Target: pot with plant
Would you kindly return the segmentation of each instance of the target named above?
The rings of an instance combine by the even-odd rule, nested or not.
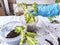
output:
[[[2,26],[0,32],[0,36],[2,37],[0,37],[3,43],[6,43],[8,45],[19,45],[21,37],[21,33],[20,35],[19,30],[25,30],[23,31],[27,30],[27,29],[26,25],[23,24],[19,22],[15,21],[11,22],[10,22]],[[19,27],[18,29],[16,28]],[[17,32],[18,32],[18,33],[17,34]]]
[[[20,43],[20,45],[24,45],[24,43],[27,43],[27,45],[37,45],[37,40],[36,40],[33,38],[37,35],[35,31],[36,30],[30,30],[32,29],[31,26],[33,26],[33,29],[36,29],[34,27],[37,21],[37,18],[34,16],[35,15],[29,12],[28,11],[26,7],[25,3],[23,3],[22,6],[25,12],[24,11],[25,22],[26,20],[26,25],[23,24],[19,22],[11,22],[6,24],[2,27],[0,31],[1,39],[1,40],[9,45],[19,45],[19,41]],[[30,27],[29,28],[29,29],[26,28]],[[34,9],[34,11],[35,11],[35,10]]]
[[[19,27],[21,26],[17,26],[16,28],[15,26],[15,31],[16,33],[21,35],[20,44],[18,45],[37,45],[37,40],[33,37],[37,36],[37,34],[35,30],[37,29],[33,30],[35,29],[33,29],[29,26],[28,28],[28,25],[26,30],[21,30],[23,29],[25,28],[23,26],[22,29]]]
[[[18,31],[16,30],[14,31],[21,34],[21,36],[20,45],[37,45],[37,41],[34,37],[37,35],[35,31],[32,31],[28,29],[24,32],[24,30],[22,31],[23,30]],[[19,29],[19,27],[16,27],[16,29]]]
[[[32,45],[37,45],[37,40],[36,40],[33,38],[37,35],[35,31],[36,30],[30,30],[32,29],[23,24],[19,22],[13,21],[15,22],[10,22],[2,26],[0,32],[1,39],[4,44],[4,42],[8,45],[19,45],[20,42],[20,45],[25,45],[23,44]]]

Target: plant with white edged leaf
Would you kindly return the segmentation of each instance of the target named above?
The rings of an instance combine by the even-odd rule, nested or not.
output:
[[[28,45],[37,45],[37,40],[34,39],[34,38],[37,34],[33,32],[34,33],[26,31],[26,33],[24,29],[26,28],[23,26],[16,26],[15,28],[15,32],[18,33],[20,33],[21,36],[20,45],[23,45],[24,42],[27,42]]]
[[[35,22],[35,18],[34,14],[33,14],[29,12],[27,11],[29,10],[25,10],[24,13],[24,15],[26,23],[31,23]]]
[[[35,1],[32,5],[32,9],[36,14],[38,10],[37,7],[37,3]]]
[[[25,3],[21,3],[17,4],[18,7],[22,7],[24,10],[27,9],[27,4]]]
[[[35,18],[34,14],[30,13],[27,8],[27,4],[25,3],[21,3],[17,5],[21,7],[24,9],[24,15],[26,23],[31,23],[35,22]],[[35,13],[37,12],[37,6],[36,8],[37,4],[35,1],[32,5],[32,8]]]

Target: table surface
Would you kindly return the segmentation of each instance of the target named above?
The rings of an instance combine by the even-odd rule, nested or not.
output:
[[[9,22],[12,22],[12,21],[21,21],[21,16],[0,16],[0,27],[2,27],[5,24]],[[0,42],[0,45],[3,45],[3,44],[6,45],[5,43],[2,43]],[[1,40],[0,40],[1,41]]]
[[[9,22],[14,21],[21,21],[21,16],[0,16],[0,26],[1,26]]]
[[[12,21],[21,21],[22,23],[23,17],[24,16],[0,16],[0,27],[5,24]],[[46,17],[36,16],[38,17],[38,21],[37,26],[41,26],[42,22],[43,19],[43,21],[44,25],[43,23],[42,27],[46,24],[48,27],[49,23],[49,22]],[[58,28],[57,30],[57,32],[59,32],[58,34],[60,34],[60,31],[59,30],[60,30],[60,26],[59,29]],[[56,19],[60,21],[60,16],[56,16],[58,17]],[[52,35],[53,34],[55,36],[56,31],[55,32],[53,31]],[[58,26],[53,25],[57,28],[57,26],[58,27]],[[0,45],[3,45],[1,42]],[[51,27],[53,26],[51,25],[50,25]],[[40,32],[41,34],[41,29]],[[41,42],[42,44],[42,39]],[[53,30],[55,29],[51,29]],[[42,32],[44,32],[43,30]],[[57,45],[56,43],[55,45]],[[57,25],[58,25],[58,24],[57,23]],[[50,29],[49,28],[49,30],[50,30]],[[49,35],[48,34],[48,36],[49,36]],[[46,35],[46,37],[47,37],[47,36]],[[45,37],[44,36],[44,38],[45,38]],[[4,45],[5,45],[5,44],[4,43]],[[59,36],[60,36],[60,35],[59,35]]]

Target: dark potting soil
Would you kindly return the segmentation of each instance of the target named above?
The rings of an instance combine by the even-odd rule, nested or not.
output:
[[[13,38],[19,36],[19,33],[14,32],[14,30],[12,31],[8,34],[6,38]]]

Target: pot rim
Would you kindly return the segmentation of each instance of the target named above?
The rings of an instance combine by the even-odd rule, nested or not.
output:
[[[13,38],[8,38],[1,36],[1,35],[0,33],[1,38],[2,41],[7,42],[11,42],[16,41],[21,39],[21,35],[18,36]],[[27,30],[27,26],[24,24],[18,21],[11,21],[13,22],[9,22],[5,24],[1,27],[0,32],[1,32],[2,29],[7,25],[13,23],[19,23],[25,27],[25,30]]]

